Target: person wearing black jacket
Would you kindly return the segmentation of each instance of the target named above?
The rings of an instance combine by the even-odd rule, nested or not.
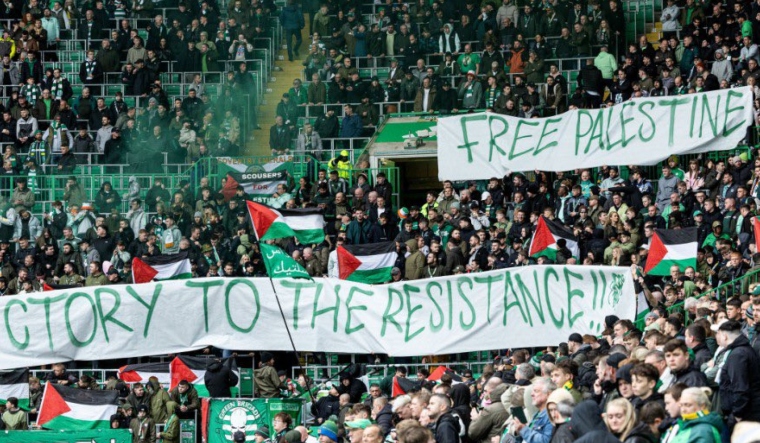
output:
[[[10,110],[7,109],[3,111],[2,121],[0,119],[0,144],[6,145],[4,144],[14,143],[16,140],[16,121],[12,117]]]
[[[340,378],[340,385],[338,388],[338,392],[342,394],[346,393],[350,395],[350,402],[355,404],[361,402],[361,398],[363,394],[367,392],[366,386],[362,381],[347,375],[342,375]]]
[[[457,109],[457,92],[451,88],[450,80],[443,80],[441,89],[439,89],[434,100],[433,109],[437,109],[440,113],[449,113]]]
[[[389,217],[388,213],[382,213],[378,218],[377,222],[371,226],[369,237],[371,243],[376,243],[380,242],[393,241],[397,236],[399,231],[397,225],[394,223],[389,221]],[[372,214],[372,208],[370,208],[370,214]]]
[[[133,77],[133,91],[134,95],[141,96],[147,96],[150,91],[151,84],[150,80],[150,73],[145,69],[144,60],[141,59],[136,61],[135,68],[132,73]]]
[[[451,406],[450,399],[446,396],[442,394],[434,394],[430,400],[428,406],[429,417],[433,424],[431,428],[437,443],[458,443],[461,426],[461,421],[457,415],[452,414],[450,410]]]
[[[746,336],[741,333],[742,325],[733,319],[724,323],[719,327],[717,335],[718,344],[725,347],[726,359],[720,369],[720,381],[719,386],[721,409],[729,427],[732,428],[739,421],[760,421],[760,396],[752,394],[760,392],[760,374],[756,371],[760,364],[760,358],[751,346]]]
[[[591,108],[599,108],[602,102],[602,99],[605,86],[601,71],[594,65],[594,59],[587,59],[587,64],[580,71],[577,78],[578,87],[584,89],[586,101]]]
[[[681,339],[674,339],[667,342],[663,349],[668,365],[673,376],[672,386],[677,383],[682,383],[690,387],[703,387],[708,386],[708,381],[704,373],[692,365],[687,345]]]
[[[332,415],[338,415],[340,410],[339,395],[337,387],[333,385],[330,389],[329,394],[321,398],[315,403],[312,404],[311,411],[319,424],[323,423]]]
[[[205,385],[208,390],[211,397],[216,398],[227,398],[232,396],[231,387],[236,386],[239,379],[237,375],[233,372],[229,366],[224,364],[221,360],[217,359],[207,364],[206,371],[204,378]]]

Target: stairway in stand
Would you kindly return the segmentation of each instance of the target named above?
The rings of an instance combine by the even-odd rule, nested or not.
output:
[[[302,62],[308,53],[308,46],[309,36],[308,27],[302,31],[303,44],[300,49],[300,56],[294,58],[294,62],[289,62],[284,40],[278,55],[278,59],[275,63],[276,68],[272,75],[272,81],[268,83],[266,92],[263,98],[264,102],[260,107],[258,121],[262,129],[254,132],[254,140],[247,143],[246,150],[247,155],[256,156],[265,156],[270,155],[269,142],[269,129],[274,123],[277,106],[281,99],[283,94],[288,92],[292,85],[294,79],[298,78],[302,79],[303,71]]]

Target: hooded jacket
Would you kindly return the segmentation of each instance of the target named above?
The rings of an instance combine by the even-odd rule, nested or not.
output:
[[[239,378],[237,374],[231,370],[231,368],[220,361],[214,360],[207,365],[206,372],[204,376],[205,385],[208,390],[211,397],[219,397],[223,398],[232,396],[231,387],[237,385]]]
[[[760,421],[760,396],[755,394],[760,391],[760,376],[756,370],[760,365],[760,359],[751,346],[745,335],[739,335],[723,352],[728,353],[720,374],[720,398],[723,415],[731,420],[739,418],[745,421]]]
[[[678,432],[672,441],[680,443],[690,443],[721,442],[721,431],[723,428],[723,423],[720,417],[714,413],[705,413],[701,411],[696,414],[698,417],[691,419],[678,419]]]
[[[407,258],[405,264],[405,277],[409,280],[414,280],[422,278],[423,272],[425,265],[425,258],[422,253],[418,248],[416,239],[410,239],[405,243],[410,254]]]
[[[432,428],[436,443],[460,443],[460,432],[463,431],[461,419],[457,415],[450,412],[448,412],[438,417]]]
[[[151,379],[146,386],[147,390],[152,393],[150,401],[150,416],[155,423],[165,423],[169,416],[167,408],[167,404],[171,401],[168,393],[162,388],[157,380]]]
[[[339,396],[335,396],[328,394],[327,396],[320,398],[317,402],[312,405],[312,414],[317,418],[321,418],[324,422],[332,415],[338,415],[340,410]]]

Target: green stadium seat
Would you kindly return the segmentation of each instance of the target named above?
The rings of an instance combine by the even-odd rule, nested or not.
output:
[[[170,84],[168,85],[164,85],[164,89],[167,95],[170,96],[180,96],[182,95],[181,86],[177,84]]]

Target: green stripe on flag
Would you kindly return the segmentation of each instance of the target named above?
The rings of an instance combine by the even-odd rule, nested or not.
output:
[[[557,260],[556,259],[556,256],[557,250],[552,247],[550,247],[531,255],[535,258],[540,257],[545,257],[553,261]]]
[[[346,280],[351,281],[372,284],[377,284],[384,283],[390,280],[392,267],[384,268],[368,270],[356,270],[347,277]]]
[[[696,257],[678,260],[663,260],[650,270],[649,269],[648,275],[653,275],[666,276],[670,274],[670,268],[674,265],[678,265],[682,273],[688,267],[692,267],[696,268]]]
[[[192,273],[183,273],[168,278],[158,279],[159,278],[155,279],[161,281],[178,280],[188,279],[192,278]]]
[[[108,419],[104,420],[94,420],[90,421],[84,420],[79,420],[62,415],[52,419],[43,425],[43,428],[54,430],[75,430],[98,429],[110,429],[110,423]]]

